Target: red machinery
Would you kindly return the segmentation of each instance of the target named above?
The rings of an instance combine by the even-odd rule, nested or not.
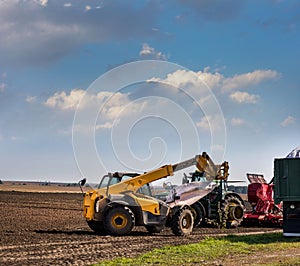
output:
[[[244,224],[249,225],[258,224],[263,225],[282,226],[283,222],[282,206],[279,203],[278,205],[274,204],[273,194],[273,190],[274,184],[272,184],[272,181],[268,184],[262,175],[256,174],[247,174],[247,177],[250,183],[248,186],[248,201],[252,207],[252,211],[245,212],[244,219]]]

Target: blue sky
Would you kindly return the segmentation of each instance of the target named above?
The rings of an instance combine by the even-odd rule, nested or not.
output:
[[[269,181],[273,174],[273,158],[284,157],[294,148],[299,146],[300,52],[300,2],[291,0],[247,1],[184,0],[164,1],[122,1],[0,0],[0,132],[1,180],[25,180],[77,182],[83,174],[94,182],[107,171],[147,171],[160,165],[191,157],[197,153],[208,152],[216,163],[226,160],[230,162],[230,179],[243,181],[247,172],[263,173]],[[97,79],[116,67],[123,69],[127,77],[129,69],[122,65],[140,60],[159,60],[171,65],[178,64],[181,71],[171,71],[167,74],[156,73],[148,77],[148,81],[141,84],[132,84],[113,92],[103,85],[102,80],[91,85]],[[76,112],[79,103],[79,113],[91,108],[99,113],[92,133],[82,124],[76,124]],[[213,96],[209,106],[219,113],[205,113],[206,96]],[[93,140],[96,156],[88,147],[86,133]],[[74,137],[72,143],[72,131],[76,142],[83,150],[74,151]],[[221,143],[211,137],[220,135]],[[111,77],[111,83],[123,76]],[[139,72],[130,70],[130,77]],[[192,94],[192,98],[187,97],[186,92]]]

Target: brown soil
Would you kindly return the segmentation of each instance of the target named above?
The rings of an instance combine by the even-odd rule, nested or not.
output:
[[[238,255],[231,255],[227,256],[221,260],[219,259],[213,262],[209,262],[208,265],[213,266],[234,266],[238,265],[249,266],[254,265],[259,266],[267,264],[268,265],[283,265],[298,266],[299,264],[300,252],[300,248],[291,248],[293,249],[276,251],[276,253],[263,250],[244,256]],[[294,259],[298,258],[297,261],[291,262],[289,264],[288,260]]]
[[[178,245],[198,242],[206,236],[211,235],[228,233],[232,234],[239,233],[245,233],[261,231],[273,231],[273,228],[240,228],[227,230],[212,228],[202,228],[196,229],[191,236],[185,237],[177,237],[173,235],[171,231],[167,229],[160,234],[150,235],[143,227],[138,227],[128,236],[121,237],[103,236],[96,235],[90,230],[82,216],[82,206],[83,198],[81,194],[63,193],[37,193],[5,191],[0,191],[0,210],[1,214],[0,223],[0,265],[87,265],[101,261],[118,257],[133,257],[141,254],[156,248],[162,247],[166,245]]]

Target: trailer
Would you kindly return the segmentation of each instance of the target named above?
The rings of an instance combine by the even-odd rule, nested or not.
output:
[[[275,193],[274,197],[275,199],[275,203],[280,203],[278,202],[283,201],[283,236],[295,236],[300,237],[300,158],[287,155],[289,156],[286,158],[274,159],[274,175]],[[295,150],[290,154],[294,154],[299,156],[299,152],[294,152]],[[298,147],[298,151],[300,150]]]

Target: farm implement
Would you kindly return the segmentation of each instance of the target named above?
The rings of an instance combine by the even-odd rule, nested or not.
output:
[[[248,226],[256,225],[273,226],[282,226],[283,220],[282,208],[281,204],[275,204],[273,197],[274,192],[273,190],[274,186],[273,182],[267,183],[263,176],[258,174],[247,174],[247,177],[250,183],[248,186],[248,200],[251,205],[252,210],[245,213],[243,223]]]

